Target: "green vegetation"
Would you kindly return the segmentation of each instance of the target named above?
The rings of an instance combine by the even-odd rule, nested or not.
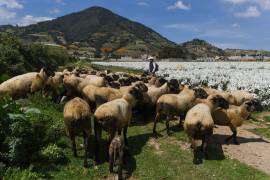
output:
[[[66,50],[62,48],[56,47],[50,47],[37,44],[23,44],[12,32],[6,31],[8,32],[0,32],[0,50],[1,48],[0,55],[0,82],[1,82],[15,75],[22,74],[31,71],[38,71],[45,66],[54,70],[58,69],[58,66],[63,65],[74,60],[68,55]]]
[[[7,117],[7,119],[1,120],[1,146],[0,175],[5,179],[100,179],[115,175],[109,173],[107,159],[106,161],[104,148],[106,143],[102,142],[103,146],[102,153],[102,162],[97,169],[93,169],[93,162],[91,157],[90,163],[90,167],[86,169],[82,167],[83,157],[83,149],[78,145],[82,143],[82,137],[77,140],[79,158],[74,158],[72,154],[70,141],[64,134],[63,129],[64,127],[62,114],[63,106],[56,104],[49,98],[45,98],[37,93],[25,99],[15,102],[9,98],[5,98],[1,100],[0,107],[1,117]],[[179,127],[177,123],[171,122],[171,130],[173,133],[171,137],[166,136],[165,123],[158,123],[157,130],[163,135],[157,139],[153,138],[152,133],[152,118],[144,115],[138,115],[133,120],[128,132],[128,138],[130,146],[130,154],[133,155],[129,158],[124,172],[135,178],[142,179],[269,179],[269,177],[263,173],[239,162],[234,160],[226,159],[220,149],[212,149],[213,160],[205,160],[202,165],[196,166],[192,164],[192,153],[187,149],[181,149],[181,142],[188,140],[187,136]],[[13,157],[11,162],[7,159],[3,162],[3,155],[8,155],[8,157]],[[91,154],[93,154],[93,144],[94,138],[91,136]],[[13,145],[12,152],[8,151],[8,145]],[[103,140],[108,136],[103,132]],[[18,164],[21,160],[25,164]],[[15,143],[7,143],[11,141]]]
[[[149,52],[156,52],[162,48],[170,45],[174,45],[174,43],[168,40],[153,30],[139,23],[129,20],[114,13],[107,9],[100,7],[92,7],[81,11],[63,16],[51,21],[43,22],[25,27],[21,27],[3,26],[1,29],[11,28],[19,34],[21,38],[28,42],[39,42],[46,37],[46,41],[53,39],[53,42],[59,44],[65,44],[65,40],[69,44],[75,43],[82,47],[84,46],[96,48],[96,55],[99,56],[102,48],[109,48],[111,53],[121,49],[126,48],[126,55],[135,55],[137,56]],[[64,42],[60,40],[64,38]],[[45,34],[46,36],[40,36]]]
[[[263,116],[263,119],[257,120],[257,118],[260,114],[261,113],[257,113],[252,115],[253,119],[255,119],[257,124],[262,125],[264,126],[261,128],[256,128],[251,130],[251,131],[260,136],[266,137],[266,138],[270,139],[270,116]],[[261,112],[264,113],[266,112]]]

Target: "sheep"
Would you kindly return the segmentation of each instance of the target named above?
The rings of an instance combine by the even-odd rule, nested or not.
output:
[[[61,72],[55,72],[55,75],[53,77],[49,77],[47,81],[44,90],[45,88],[45,92],[48,96],[48,94],[52,94],[51,95],[54,100],[58,100],[57,99],[61,93],[60,91],[61,91],[63,83],[64,74]]]
[[[35,72],[27,73],[22,75],[16,76],[4,82],[0,85],[0,95],[8,95],[16,99],[24,96],[28,93],[32,93],[43,89],[45,86],[48,79],[51,75],[54,75],[54,72],[46,68],[42,68],[39,73]]]
[[[227,126],[229,126],[233,134],[229,137],[226,140],[227,144],[233,137],[233,140],[234,144],[238,145],[239,144],[237,140],[237,127],[241,126],[245,119],[246,121],[250,115],[251,112],[255,110],[255,105],[254,101],[246,101],[240,106],[230,105],[229,109],[225,110],[220,109],[214,112],[213,115],[214,123],[218,125]]]
[[[80,98],[77,97],[67,102],[64,107],[64,121],[66,133],[70,138],[72,142],[72,148],[74,157],[77,157],[77,152],[76,147],[75,136],[79,134],[77,133],[83,132],[84,142],[85,153],[84,156],[84,167],[88,166],[87,165],[87,159],[89,147],[89,140],[91,133],[91,111],[89,106],[87,102]]]
[[[101,137],[102,129],[103,129],[109,133],[109,141],[110,143],[112,139],[118,130],[118,134],[120,135],[123,128],[124,142],[124,144],[127,145],[127,130],[131,120],[132,114],[132,108],[135,107],[137,101],[141,99],[142,99],[142,90],[137,86],[135,86],[130,88],[128,92],[124,94],[122,98],[111,101],[104,104],[103,104],[97,108],[94,114],[94,126],[96,143],[95,154],[96,162],[98,161],[99,143],[99,141]],[[144,85],[146,87],[142,88],[147,91],[147,87]]]
[[[125,146],[124,143],[123,138],[119,137],[121,136],[116,135],[113,139],[109,147],[109,169],[112,174],[113,170],[113,167],[116,165],[118,165],[118,179],[123,179],[122,174],[122,169],[124,161]]]
[[[229,103],[229,104],[234,105],[236,105],[237,100],[236,100],[235,96],[234,96],[229,92],[219,90],[207,87],[202,88],[210,95],[218,94],[219,95],[226,99]]]
[[[147,93],[144,94],[144,97],[143,104],[147,107],[151,109],[152,108],[154,108],[159,98],[160,97],[165,94],[168,93],[178,93],[179,91],[179,86],[178,82],[174,80],[170,80],[170,81],[164,84],[160,87],[158,88],[153,86],[149,87]]]
[[[236,91],[231,91],[230,94],[236,99],[236,103],[234,105],[240,106],[242,104],[246,101],[251,100],[255,99],[254,98],[252,94],[246,91],[242,90],[234,90]]]
[[[229,108],[229,104],[222,96],[218,95],[210,95],[205,103],[200,103],[191,108],[187,113],[184,123],[184,129],[188,136],[191,141],[191,147],[193,150],[193,156],[194,154],[193,163],[196,164],[201,163],[201,158],[198,156],[201,150],[204,154],[206,159],[207,157],[208,159],[208,147],[210,138],[213,134],[214,122],[212,117],[212,113],[218,108],[222,108],[227,109]],[[201,146],[199,149],[198,142],[200,139],[202,142]]]
[[[153,133],[156,134],[156,125],[162,115],[166,115],[166,128],[168,136],[169,134],[169,122],[172,118],[174,116],[180,116],[179,124],[181,127],[181,122],[184,118],[184,116],[189,109],[194,105],[194,102],[196,98],[207,98],[208,94],[202,89],[200,88],[190,89],[190,87],[186,85],[179,94],[167,94],[163,95],[158,99],[156,109],[156,116],[154,120]]]
[[[89,75],[85,77],[85,80],[89,80],[87,81],[92,85],[94,85],[98,87],[105,87],[108,83],[108,82],[104,77],[100,77],[95,75]]]

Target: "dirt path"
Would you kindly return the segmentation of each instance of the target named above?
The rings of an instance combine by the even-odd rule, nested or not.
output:
[[[214,144],[221,146],[223,151],[224,155],[230,158],[239,160],[241,162],[247,164],[263,171],[268,174],[270,174],[270,141],[255,134],[248,131],[248,129],[253,129],[258,127],[257,125],[251,124],[246,124],[244,125],[238,129],[238,140],[240,144],[240,145],[229,144],[225,144],[225,140],[228,135],[231,135],[231,130],[227,127],[221,126],[217,126],[214,131],[214,139],[213,137]]]

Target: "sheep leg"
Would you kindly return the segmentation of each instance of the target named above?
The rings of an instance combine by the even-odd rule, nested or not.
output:
[[[72,145],[73,155],[74,157],[78,157],[77,152],[76,146],[75,137],[73,134],[71,137]]]
[[[88,165],[87,161],[89,146],[89,138],[84,131],[85,136],[84,141],[84,147],[85,145],[84,149],[85,148],[84,163],[84,167],[87,167]]]
[[[128,125],[124,127],[123,132],[124,138],[124,142],[125,146],[128,146],[127,137],[127,133]]]
[[[119,151],[119,158],[118,173],[118,178],[119,180],[123,179],[122,174],[123,163],[124,153],[123,149],[119,149],[120,153]]]
[[[156,129],[156,125],[160,117],[160,113],[157,113],[155,119],[154,120],[153,133],[153,134],[157,134]]]
[[[232,134],[233,138],[233,140],[235,145],[239,145],[239,143],[237,139],[237,131],[236,128],[233,132],[233,136]]]
[[[114,158],[113,153],[109,153],[109,169],[111,174],[113,171],[114,162]]]
[[[95,140],[95,162],[98,163],[99,161],[99,144],[102,132],[102,130],[100,126],[96,120],[95,119],[94,124]]]
[[[169,121],[171,120],[171,116],[169,114],[166,119],[166,127],[167,135],[170,135],[169,126]]]

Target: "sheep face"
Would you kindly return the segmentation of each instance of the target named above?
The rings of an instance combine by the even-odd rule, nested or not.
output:
[[[204,89],[200,88],[196,88],[194,89],[193,89],[195,93],[194,93],[196,98],[205,99],[209,96],[208,95],[206,91]]]
[[[110,87],[117,89],[120,89],[120,85],[121,87],[120,83],[113,81],[114,82],[109,82]]]
[[[251,112],[256,110],[257,102],[253,100],[249,101],[244,102],[244,103],[246,107],[247,111]]]
[[[139,101],[142,100],[143,100],[143,94],[138,87],[134,87],[132,88],[131,88],[129,92],[135,99]]]
[[[164,78],[157,78],[156,82],[155,80],[155,85],[156,87],[160,87],[167,82]]]
[[[263,109],[263,107],[259,101],[255,99],[251,100],[251,101],[254,109],[250,109],[253,111],[262,111]]]
[[[131,81],[129,78],[121,78],[118,80],[121,86],[130,86],[132,82]]]
[[[173,93],[177,93],[176,94],[180,92],[179,85],[178,81],[175,79],[171,79],[168,83],[169,92]]]
[[[135,84],[134,87],[138,88],[140,92],[147,92],[148,91],[148,87],[142,82],[139,82]]]
[[[43,71],[49,76],[54,76],[55,75],[54,71],[53,71],[50,69],[46,67],[43,67]]]
[[[228,101],[225,100],[222,96],[218,95],[217,95],[213,97],[213,101],[217,108],[218,107],[225,109],[228,109],[229,108],[229,104]]]

